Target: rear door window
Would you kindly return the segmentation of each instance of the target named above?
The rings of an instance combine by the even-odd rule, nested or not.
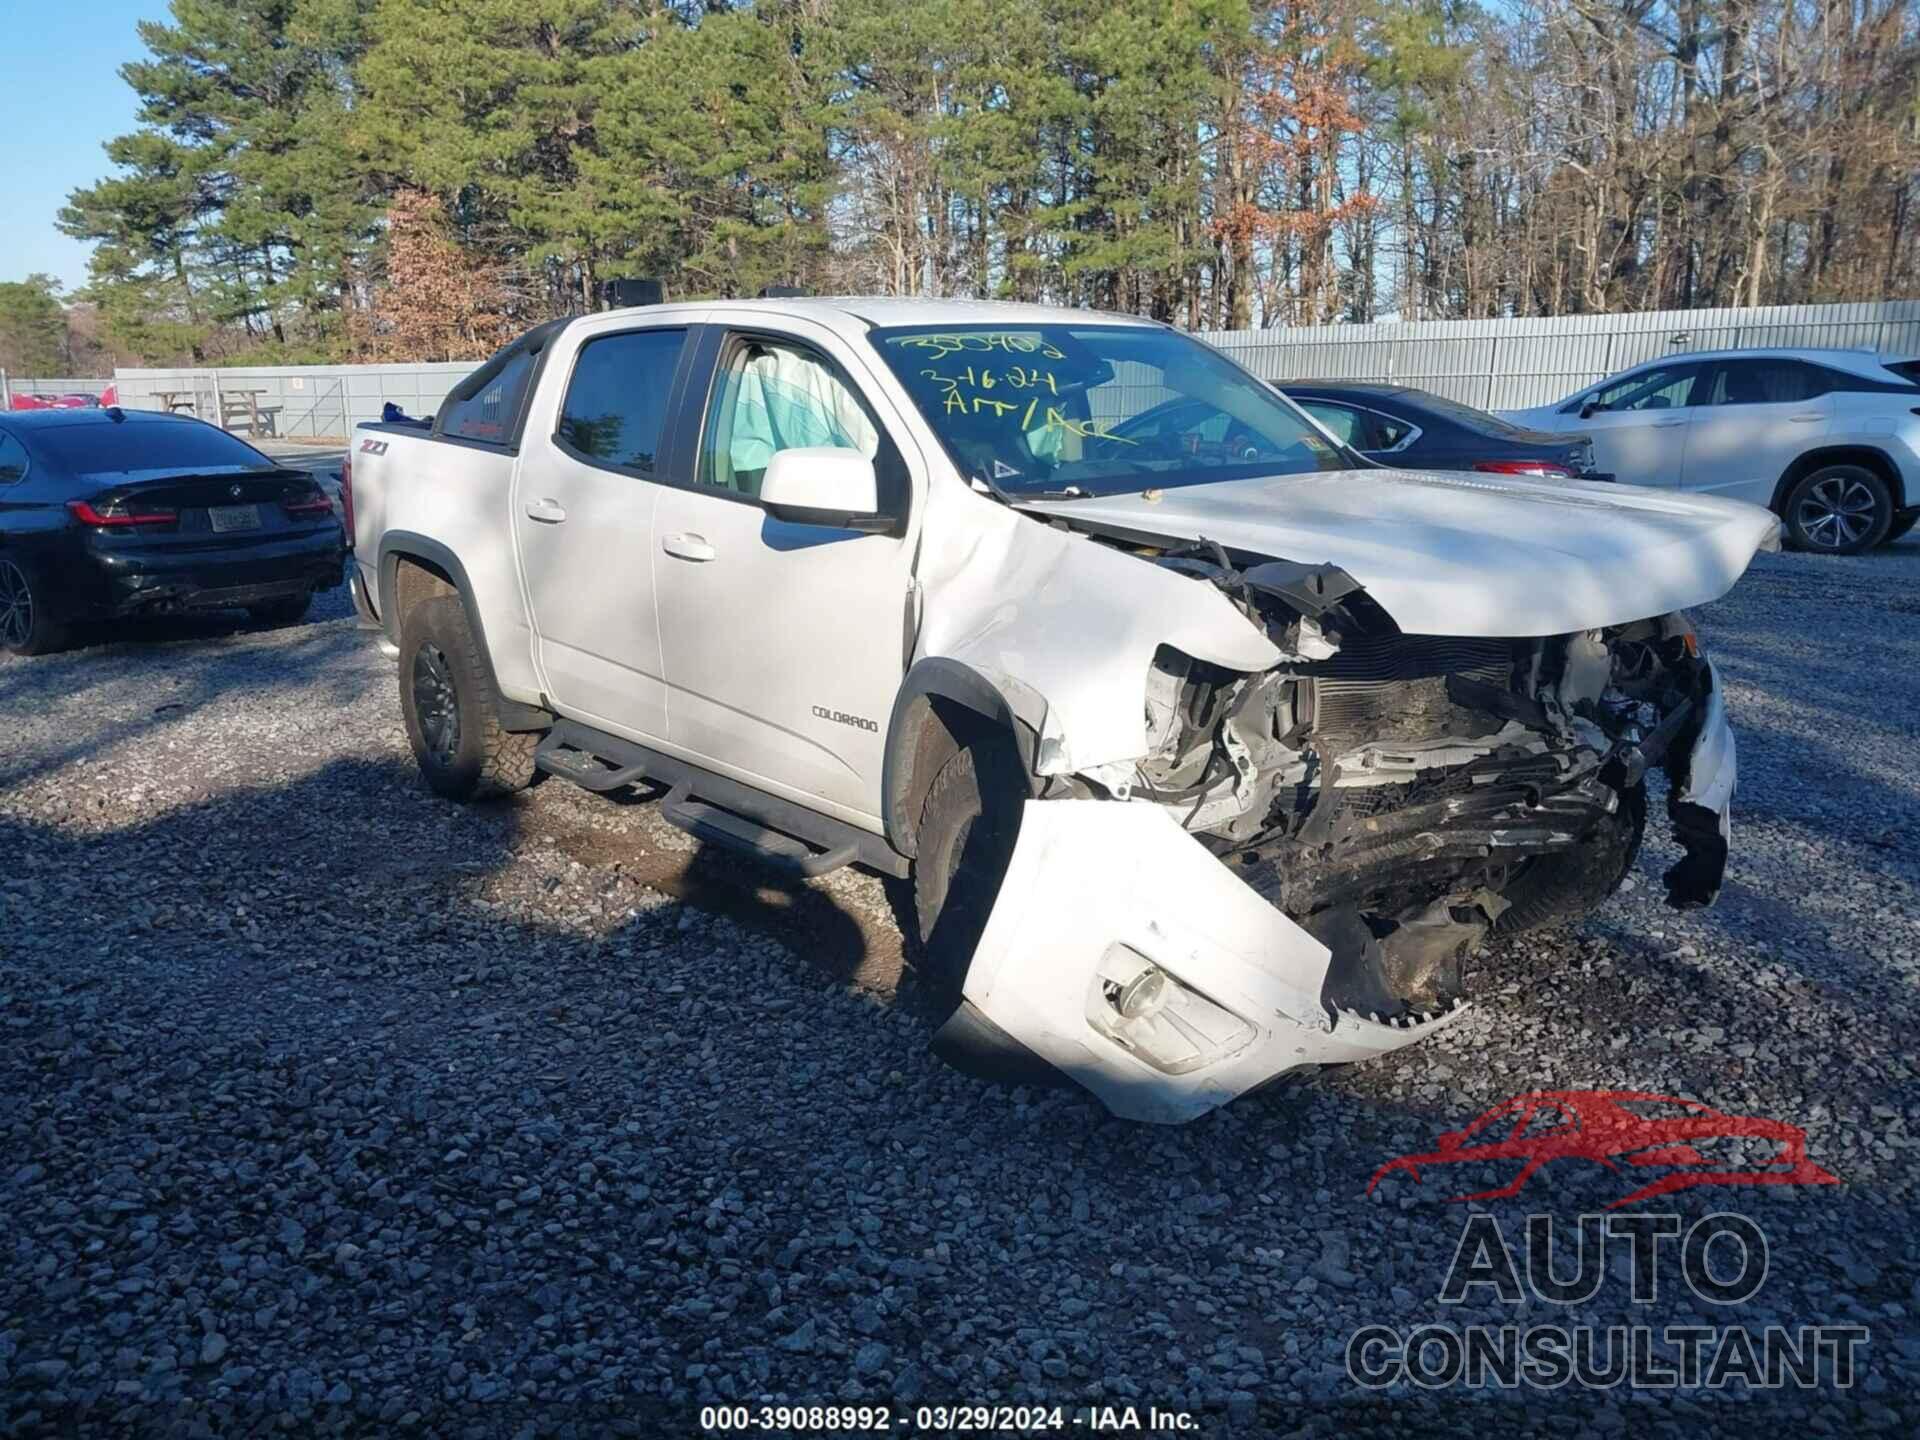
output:
[[[1801,403],[1827,393],[1832,389],[1832,373],[1819,367],[1788,359],[1727,360],[1716,367],[1710,405],[1783,404]]]
[[[657,471],[670,391],[686,337],[684,329],[625,332],[596,338],[583,345],[574,364],[555,438],[579,459],[652,477]]]
[[[1302,400],[1295,403],[1344,445],[1357,449],[1368,449],[1360,412],[1353,407],[1321,400]]]

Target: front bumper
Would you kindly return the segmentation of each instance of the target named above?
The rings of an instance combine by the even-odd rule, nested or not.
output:
[[[1321,997],[1332,952],[1253,891],[1158,806],[1098,800],[1028,801],[1012,861],[965,980],[963,1013],[948,1025],[995,1031],[1014,1047],[1008,1067],[1020,1074],[1020,1051],[1029,1053],[1090,1090],[1117,1115],[1161,1124],[1190,1120],[1296,1067],[1362,1060],[1411,1044],[1451,1021],[1461,1010],[1400,1026],[1345,1012],[1329,1013]]]
[[[1210,853],[1161,806],[1105,800],[1027,801],[1013,857],[963,985],[964,1004],[935,1043],[978,1072],[1023,1080],[1046,1068],[1087,1087],[1117,1116],[1159,1123],[1184,1123],[1296,1068],[1369,1059],[1416,1042],[1458,1017],[1466,1005],[1393,1023],[1329,1006],[1324,996],[1332,952]],[[1738,758],[1716,671],[1702,661],[1703,680],[1688,721],[1663,759],[1672,776],[1668,812],[1687,855],[1667,873],[1669,904],[1711,905],[1723,882]]]

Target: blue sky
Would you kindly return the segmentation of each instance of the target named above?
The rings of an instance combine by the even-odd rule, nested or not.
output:
[[[0,205],[0,281],[18,280],[35,271],[47,272],[71,288],[85,282],[88,247],[56,232],[54,218],[70,190],[97,180],[109,171],[101,144],[134,126],[135,98],[116,72],[122,64],[145,54],[134,28],[139,19],[168,17],[167,0],[86,0],[82,3],[23,4],[0,45],[0,137],[4,137],[5,200]]]

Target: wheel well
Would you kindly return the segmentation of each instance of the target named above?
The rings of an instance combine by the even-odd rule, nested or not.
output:
[[[392,632],[396,640],[407,615],[413,607],[422,601],[440,595],[458,595],[457,586],[445,571],[431,562],[410,554],[396,556],[392,590]]]
[[[913,697],[899,721],[900,730],[888,763],[888,826],[894,847],[910,857],[916,853],[919,822],[932,782],[949,760],[963,748],[976,745],[1004,745],[1027,774],[1030,751],[1005,719],[996,719],[945,695],[922,693]]]
[[[1870,470],[1888,485],[1894,509],[1899,509],[1906,503],[1902,478],[1897,468],[1882,451],[1862,446],[1834,446],[1810,451],[1796,459],[1783,474],[1776,486],[1770,507],[1776,514],[1784,517],[1786,499],[1793,487],[1810,473],[1831,465],[1851,464]]]

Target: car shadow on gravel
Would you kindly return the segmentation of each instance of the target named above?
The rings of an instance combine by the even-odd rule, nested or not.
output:
[[[31,1433],[384,1433],[395,1425],[505,1437],[542,1422],[647,1435],[696,1433],[698,1404],[760,1396],[1145,1403],[1187,1395],[1223,1419],[1226,1391],[1300,1396],[1266,1418],[1289,1430],[1314,1409],[1391,1428],[1339,1370],[1345,1337],[1359,1323],[1453,1319],[1434,1302],[1463,1214],[1441,1192],[1364,1197],[1371,1170],[1491,1103],[1484,1085],[1431,1112],[1334,1083],[1273,1090],[1180,1129],[1114,1121],[1083,1094],[982,1086],[931,1059],[924,1016],[851,982],[843,961],[866,917],[832,917],[833,896],[752,910],[739,862],[699,853],[683,860],[680,903],[653,881],[534,834],[535,795],[490,808],[442,802],[398,759],[336,761],[283,784],[236,789],[110,830],[81,832],[0,812],[0,1069],[8,1265],[0,1273],[0,1431]],[[1589,1209],[1615,1196],[1587,1180],[1551,1178],[1520,1203]],[[1769,1196],[1746,1204],[1804,1227],[1814,1211]],[[1205,1433],[1269,1433],[1257,1408],[1249,1422]]]

